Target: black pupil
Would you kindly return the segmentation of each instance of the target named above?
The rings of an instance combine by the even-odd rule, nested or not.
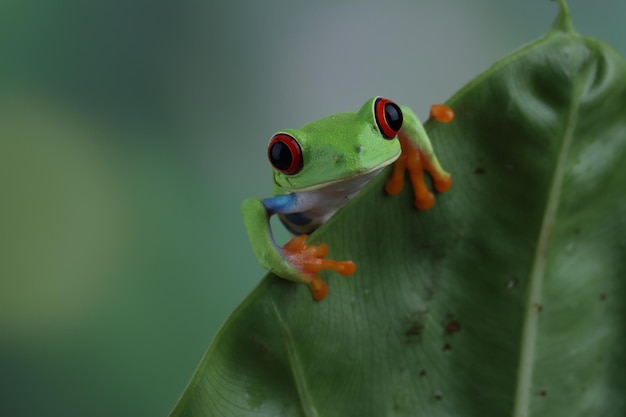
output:
[[[280,141],[273,144],[270,150],[270,158],[272,163],[277,169],[282,170],[287,170],[291,166],[293,159],[291,152],[288,146]]]
[[[396,132],[400,130],[402,125],[403,119],[402,113],[399,107],[394,103],[385,103],[385,118],[389,127]]]

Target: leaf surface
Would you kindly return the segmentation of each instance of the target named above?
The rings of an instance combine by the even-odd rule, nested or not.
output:
[[[171,416],[515,416],[622,416],[626,414],[626,342],[624,321],[626,307],[626,62],[607,46],[573,32],[565,4],[550,33],[495,64],[448,101],[458,116],[452,124],[426,123],[442,165],[453,174],[455,183],[450,191],[437,197],[435,208],[421,213],[413,208],[410,189],[395,198],[384,195],[383,187],[388,171],[372,182],[360,195],[311,237],[310,242],[328,242],[333,259],[353,259],[359,268],[354,276],[323,275],[331,287],[328,298],[314,303],[306,287],[268,275],[228,319],[211,344]]]

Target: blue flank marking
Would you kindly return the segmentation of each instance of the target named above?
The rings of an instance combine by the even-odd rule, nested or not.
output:
[[[289,214],[282,214],[279,216],[280,221],[287,230],[293,235],[299,235],[303,233],[310,233],[316,229],[307,226],[311,223],[311,219],[301,213],[293,213]]]
[[[295,194],[285,194],[263,199],[262,202],[269,214],[282,213],[293,211],[296,207],[296,201]]]
[[[286,220],[290,223],[296,226],[303,226],[308,224],[311,220],[310,218],[301,213],[291,213],[289,214],[285,214],[283,215]]]
[[[287,223],[281,216],[280,220],[284,227],[293,235],[298,235],[302,233],[300,232],[299,232],[291,227],[289,223]]]
[[[315,228],[310,227],[311,219],[302,213],[291,213],[289,214],[283,214],[279,215],[280,220],[290,233],[296,235],[304,233],[307,234],[312,232]]]
[[[309,233],[315,228],[307,227],[311,222],[311,219],[304,214],[298,211],[297,201],[295,193],[280,195],[261,200],[269,215],[279,214],[279,218],[288,231],[295,235],[303,233]]]

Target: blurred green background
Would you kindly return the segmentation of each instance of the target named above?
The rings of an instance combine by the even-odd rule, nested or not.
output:
[[[424,117],[430,104],[443,101],[499,57],[546,32],[558,10],[551,1],[482,0],[374,1],[247,1],[219,2],[184,0],[176,2],[138,0],[46,1],[4,0],[0,9],[0,416],[165,416],[174,404],[220,324],[264,274],[253,257],[240,216],[240,203],[247,197],[271,194],[270,171],[264,152],[271,133],[283,127],[295,127],[330,113],[358,109],[369,96],[384,95],[411,106]],[[626,38],[623,33],[626,1],[570,1],[576,29],[604,40],[626,55]]]

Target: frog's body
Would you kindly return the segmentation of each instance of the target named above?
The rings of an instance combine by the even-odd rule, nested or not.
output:
[[[322,269],[333,269],[345,275],[353,274],[355,267],[351,261],[339,262],[326,259],[327,249],[325,245],[309,246],[304,244],[305,237],[334,215],[385,167],[397,161],[392,178],[388,181],[386,189],[391,194],[397,194],[402,188],[405,167],[409,170],[416,193],[416,205],[421,209],[428,209],[434,202],[434,198],[424,184],[422,170],[430,171],[438,191],[445,191],[451,184],[451,178],[440,166],[421,123],[409,108],[398,106],[389,100],[375,97],[367,102],[356,112],[333,115],[308,124],[297,130],[288,128],[272,136],[268,149],[268,156],[273,166],[274,198],[245,200],[243,207],[244,218],[255,253],[262,265],[280,277],[309,284],[315,299],[323,299],[327,291],[326,285],[315,273]],[[293,234],[302,234],[280,249],[274,242],[269,225],[269,216],[278,215],[282,222]]]
[[[282,206],[282,210],[277,211],[280,220],[292,234],[310,234],[329,219],[355,196],[372,179],[381,171],[382,167],[360,175],[329,184],[317,189],[306,191],[284,194],[265,200],[265,206],[277,204]],[[281,188],[277,187],[277,194]],[[297,210],[291,213],[290,209]]]

